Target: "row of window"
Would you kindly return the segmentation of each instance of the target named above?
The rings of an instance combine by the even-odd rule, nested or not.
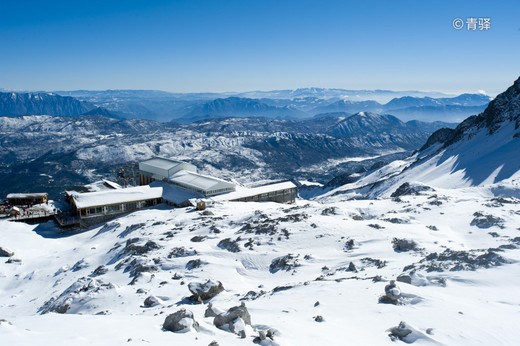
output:
[[[149,200],[147,201],[131,202],[127,203],[119,204],[104,206],[88,208],[86,210],[86,215],[91,215],[104,214],[115,213],[134,210],[137,209],[144,208],[149,206],[156,205],[156,200]]]

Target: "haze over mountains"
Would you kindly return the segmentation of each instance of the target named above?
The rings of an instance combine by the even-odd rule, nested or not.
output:
[[[385,114],[391,114],[403,120],[442,121],[457,122],[472,114],[477,114],[483,110],[491,98],[482,94],[464,94],[454,97],[438,93],[411,91],[400,92],[381,90],[355,90],[307,88],[303,89],[263,92],[223,93],[194,93],[183,94],[149,90],[63,91],[52,94],[36,93],[20,94],[15,98],[12,93],[0,93],[0,115],[56,115],[67,116],[96,113],[114,117],[147,119],[165,122],[170,121],[185,123],[216,118],[235,117],[264,117],[276,119],[305,119],[325,113],[344,112],[352,114],[363,111]],[[40,98],[44,104],[38,107],[34,105],[34,100]]]

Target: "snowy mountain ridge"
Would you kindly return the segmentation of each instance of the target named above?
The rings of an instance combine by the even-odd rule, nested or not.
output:
[[[341,187],[336,191],[332,191],[327,195],[356,191],[371,198],[379,196],[389,196],[397,187],[406,182],[416,182],[440,188],[460,188],[495,184],[505,180],[517,182],[520,177],[520,162],[517,158],[520,151],[520,78],[514,84],[503,93],[496,97],[481,114],[469,117],[454,129],[442,129],[432,134],[427,143],[417,154],[399,163],[395,162],[361,179],[355,183]]]

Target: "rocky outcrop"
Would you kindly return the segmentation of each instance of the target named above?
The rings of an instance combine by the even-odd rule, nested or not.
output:
[[[192,312],[185,309],[181,309],[174,313],[167,316],[163,324],[163,329],[174,332],[187,332],[193,329],[196,331],[199,331],[199,324],[195,320]]]
[[[193,282],[188,285],[188,288],[194,296],[195,300],[203,300],[211,299],[224,290],[223,284],[219,281],[208,280],[203,283],[197,282]]]

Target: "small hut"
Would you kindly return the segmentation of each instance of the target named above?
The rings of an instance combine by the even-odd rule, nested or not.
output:
[[[13,205],[28,205],[39,204],[44,203],[48,201],[48,193],[9,193],[7,197],[8,202]]]
[[[203,200],[199,200],[196,205],[196,209],[201,211],[206,209],[206,202]]]

